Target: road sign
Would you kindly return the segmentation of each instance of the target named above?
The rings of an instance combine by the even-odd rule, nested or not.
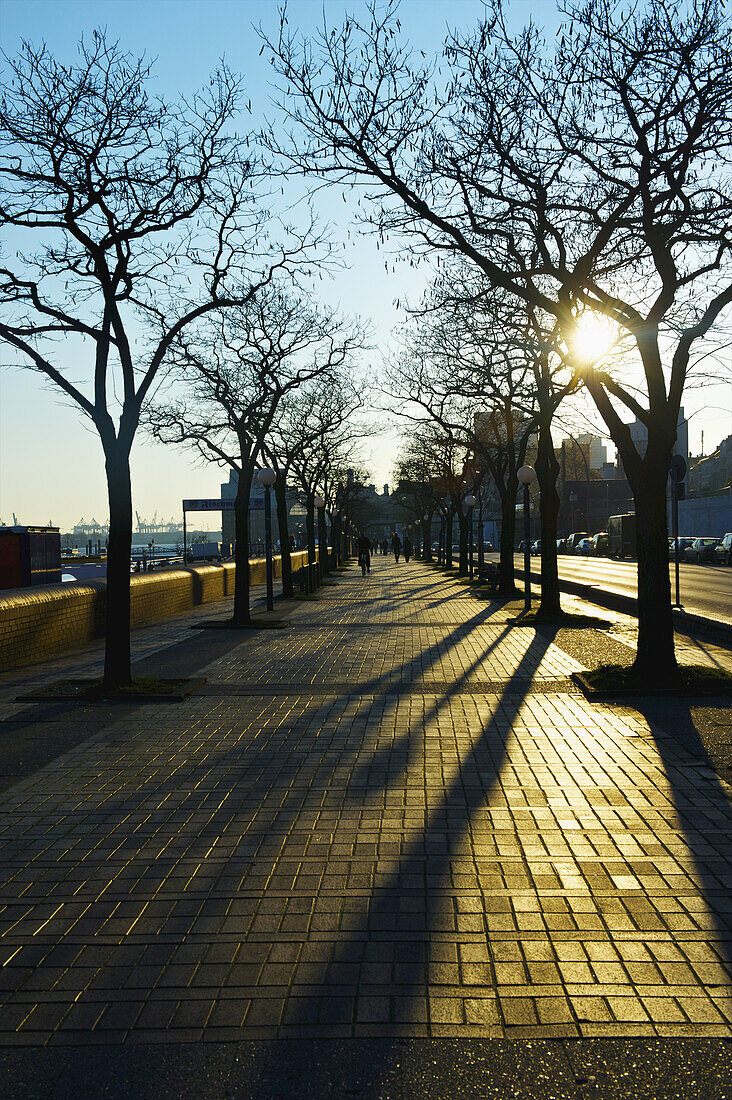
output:
[[[674,482],[679,483],[683,481],[687,472],[687,463],[685,459],[682,455],[676,454],[672,456],[670,470],[670,477]]]
[[[182,501],[182,508],[184,513],[190,511],[233,511],[235,506],[235,499],[226,499],[205,498],[201,499],[191,499]],[[249,505],[249,510],[262,510],[264,507],[264,497],[250,498]]]
[[[234,506],[234,499],[220,499],[204,498],[202,499],[191,499],[182,501],[182,507],[184,512],[189,511],[216,511],[233,510]]]

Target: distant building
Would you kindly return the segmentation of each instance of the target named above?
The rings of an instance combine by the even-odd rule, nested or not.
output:
[[[689,458],[689,471],[687,477],[687,494],[706,494],[728,489],[732,486],[732,434],[720,443],[719,447],[710,455]]]
[[[577,442],[585,451],[587,455],[590,469],[593,470],[602,470],[603,466],[607,463],[607,448],[602,439],[589,433],[585,433],[577,436]]]
[[[680,407],[677,425],[677,435],[674,447],[674,453],[688,459],[688,423],[684,414],[684,408]],[[648,437],[647,426],[637,419],[628,425],[633,442],[641,457],[645,455]]]

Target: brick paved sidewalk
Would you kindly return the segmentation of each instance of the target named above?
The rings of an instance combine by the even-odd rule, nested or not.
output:
[[[174,1042],[291,1037],[729,1037],[732,1018],[730,987],[731,793],[678,730],[645,719],[640,709],[588,704],[567,678],[583,665],[546,632],[509,624],[506,611],[420,564],[375,557],[370,578],[350,571],[317,601],[292,604],[288,630],[253,633],[231,642],[205,669],[207,687],[182,703],[109,709],[97,733],[0,794],[0,857],[5,872],[0,901],[0,1038],[5,1045]],[[18,679],[3,677],[0,691],[7,699]],[[30,707],[17,704],[12,719],[20,723]]]

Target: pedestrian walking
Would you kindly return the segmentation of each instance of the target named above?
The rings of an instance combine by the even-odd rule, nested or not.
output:
[[[392,536],[392,549],[394,553],[396,563],[398,563],[400,555],[402,548],[402,543],[398,533],[394,532]]]
[[[361,566],[363,576],[370,572],[371,550],[373,548],[370,540],[363,532],[358,539],[358,561]]]
[[[413,548],[410,537],[406,535],[404,540],[403,547],[403,552],[404,560],[408,563],[411,556],[413,552]]]
[[[386,555],[388,552],[388,542],[386,538],[381,539],[381,551],[382,555]]]

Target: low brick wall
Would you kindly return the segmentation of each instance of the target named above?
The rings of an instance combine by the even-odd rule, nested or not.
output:
[[[54,657],[104,635],[106,596],[106,580],[95,580],[11,590],[0,594],[0,671]],[[131,622],[133,628],[175,616],[196,606],[234,596],[235,566],[229,563],[221,565],[205,565],[156,573],[131,575]],[[251,584],[264,584],[266,579],[265,559],[255,559],[250,564]],[[295,552],[291,556],[294,571],[307,561],[307,552]],[[276,578],[281,576],[281,560],[278,555],[274,560]]]

